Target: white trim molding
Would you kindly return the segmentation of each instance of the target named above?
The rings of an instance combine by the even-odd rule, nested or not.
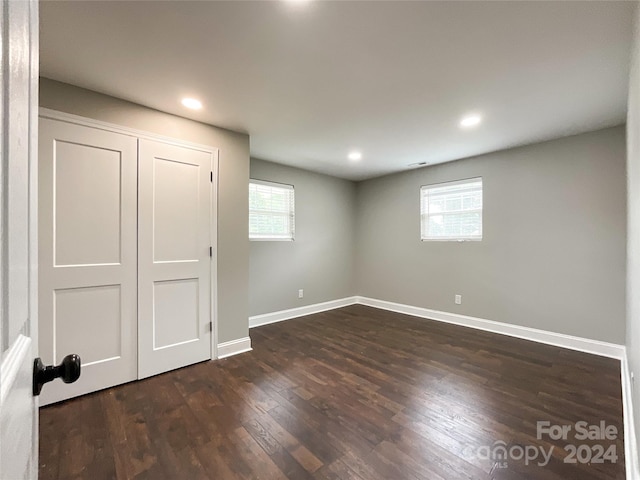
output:
[[[259,315],[249,317],[249,328],[252,328],[304,316],[331,310],[358,303],[356,296],[314,304],[285,310]]]
[[[229,342],[218,343],[218,359],[229,357],[243,353],[252,351],[251,344],[251,337],[245,337],[243,338],[239,338],[236,340],[232,340]]]
[[[638,457],[638,447],[634,421],[633,396],[632,384],[628,362],[627,354],[625,348],[625,354],[621,361],[621,377],[622,391],[623,411],[624,433],[625,461],[626,476],[627,480],[640,480],[640,463]]]
[[[622,360],[625,355],[625,347],[621,345],[537,329],[452,313],[412,306],[365,297],[357,297],[357,303],[381,309],[428,319],[486,331],[583,352]]]
[[[42,107],[38,108],[39,118],[46,118],[108,131],[139,138],[159,141],[178,146],[182,146],[208,153],[214,153],[214,157],[218,157],[219,149],[215,147],[182,140],[178,138],[141,130],[125,126],[102,121],[87,117],[77,115]]]

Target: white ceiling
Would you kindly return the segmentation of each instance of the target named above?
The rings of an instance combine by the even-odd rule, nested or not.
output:
[[[633,2],[483,2],[313,1],[298,3],[277,1],[177,2],[41,2],[41,75],[94,90],[161,110],[250,134],[252,156],[356,180],[405,169],[409,163],[424,162],[437,163],[619,124],[625,120]],[[478,128],[462,131],[457,124],[466,112],[480,112],[485,119]],[[200,98],[205,106],[200,112],[187,111],[179,102],[184,95]],[[361,150],[364,158],[356,163],[345,158],[351,149]]]

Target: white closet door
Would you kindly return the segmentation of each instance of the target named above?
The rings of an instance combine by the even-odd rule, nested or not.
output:
[[[40,398],[43,405],[137,379],[136,262],[136,214],[137,138],[49,119],[41,119],[39,143],[39,255],[40,283],[39,299],[40,319],[39,352],[45,364],[58,364],[66,354],[73,352],[80,355],[82,362],[82,375],[76,383],[66,385],[61,382],[53,382],[44,389]]]
[[[212,185],[210,179],[213,158],[210,153],[149,140],[139,140],[139,189],[138,276],[139,314],[139,377],[142,378],[211,358],[211,343],[210,234]]]

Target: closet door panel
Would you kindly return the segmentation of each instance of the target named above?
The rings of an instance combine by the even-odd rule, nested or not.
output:
[[[211,202],[212,186],[210,180],[212,162],[211,153],[149,140],[140,139],[139,144],[139,223],[138,252],[139,332],[139,374],[141,378],[184,366],[211,358],[211,295],[210,286],[211,266],[210,249]]]
[[[39,298],[40,323],[39,350],[45,364],[58,364],[68,352],[78,353],[82,361],[82,375],[76,383],[68,385],[56,381],[42,391],[40,405],[47,404],[137,379],[137,276],[136,272],[137,200],[137,138],[61,121],[41,118],[39,142]]]

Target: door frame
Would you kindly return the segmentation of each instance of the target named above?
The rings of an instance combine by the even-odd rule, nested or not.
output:
[[[219,149],[215,147],[186,141],[153,133],[63,112],[51,109],[39,107],[39,118],[46,118],[98,129],[144,139],[158,141],[172,145],[189,148],[211,154],[213,178],[210,196],[212,218],[210,224],[210,235],[212,250],[210,274],[210,318],[212,323],[211,336],[211,360],[218,359],[218,347],[217,343],[218,335],[218,310],[217,293],[218,289],[217,276],[218,264],[217,260],[218,254],[217,244],[218,240],[217,230],[218,216]]]

